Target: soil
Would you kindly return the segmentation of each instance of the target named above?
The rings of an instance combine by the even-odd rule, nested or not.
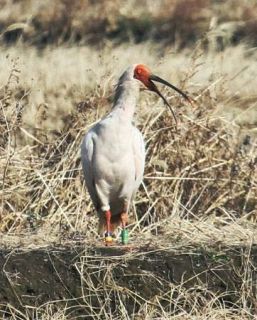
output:
[[[186,249],[182,252],[178,252],[171,249],[159,249],[148,247],[133,248],[125,247],[101,247],[89,248],[75,243],[66,247],[48,247],[31,250],[12,250],[4,249],[0,251],[0,313],[7,318],[10,311],[10,306],[26,314],[33,319],[33,309],[55,300],[55,305],[60,307],[65,304],[66,310],[73,310],[73,315],[84,315],[83,319],[89,319],[93,307],[96,313],[106,301],[106,292],[110,292],[110,308],[115,314],[115,301],[118,291],[122,293],[128,314],[136,313],[141,299],[153,301],[154,297],[168,291],[171,285],[178,285],[183,288],[206,291],[206,295],[219,295],[222,302],[228,306],[239,301],[242,288],[245,283],[244,273],[251,268],[251,281],[247,284],[250,293],[256,294],[257,266],[257,246],[210,249]],[[163,308],[167,307],[168,301],[163,299]],[[139,297],[137,302],[134,295]]]

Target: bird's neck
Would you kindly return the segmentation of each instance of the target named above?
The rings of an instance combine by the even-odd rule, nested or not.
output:
[[[116,89],[113,106],[111,113],[113,113],[117,114],[122,118],[123,118],[127,121],[128,121],[132,122],[134,114],[137,101],[139,94],[139,88],[138,84],[135,79],[130,81],[126,81],[118,84]]]

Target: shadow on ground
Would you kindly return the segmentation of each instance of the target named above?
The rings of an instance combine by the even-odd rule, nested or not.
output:
[[[57,309],[65,305],[66,313],[74,316],[83,315],[87,319],[93,318],[106,308],[115,315],[120,313],[121,301],[128,315],[136,314],[145,302],[155,305],[156,298],[163,309],[175,314],[177,309],[174,303],[182,303],[185,310],[190,307],[190,299],[180,299],[179,295],[186,291],[208,300],[215,296],[219,302],[228,307],[240,306],[243,292],[247,291],[246,303],[251,307],[255,299],[256,289],[257,246],[248,247],[221,248],[214,250],[210,249],[188,250],[184,252],[177,252],[172,249],[158,249],[142,247],[131,251],[126,248],[108,247],[88,248],[74,243],[71,247],[51,247],[32,250],[0,250],[0,313],[4,318],[10,316],[10,308],[14,308],[32,318],[35,306],[39,311],[43,304],[53,303]]]

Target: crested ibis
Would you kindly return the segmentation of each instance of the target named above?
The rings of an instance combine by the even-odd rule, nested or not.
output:
[[[159,77],[153,74],[147,66],[140,64],[136,64],[128,67],[120,77],[115,92],[113,106],[110,112],[87,132],[83,140],[81,148],[81,156],[86,185],[94,206],[99,216],[99,233],[104,232],[106,245],[110,245],[113,240],[113,233],[117,226],[121,224],[122,230],[122,243],[127,243],[128,237],[128,213],[129,207],[143,178],[145,162],[145,147],[143,137],[141,133],[133,124],[133,118],[140,90],[140,82],[147,89],[156,93],[162,98],[164,102],[170,109],[176,122],[175,115],[171,107],[154,82],[158,82],[167,86],[175,90],[191,103],[191,99],[182,91],[173,85]]]

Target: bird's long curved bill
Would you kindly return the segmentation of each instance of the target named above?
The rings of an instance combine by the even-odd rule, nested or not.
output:
[[[192,106],[193,102],[193,101],[189,96],[179,89],[165,80],[157,76],[152,74],[149,78],[150,81],[152,86],[151,86],[150,90],[155,92],[162,98],[164,102],[169,108],[174,118],[176,124],[177,126],[177,120],[174,112],[172,108],[166,99],[161,93],[156,86],[152,81],[155,81],[163,84],[171,88],[176,91],[181,95],[182,95],[184,99],[188,101]]]

